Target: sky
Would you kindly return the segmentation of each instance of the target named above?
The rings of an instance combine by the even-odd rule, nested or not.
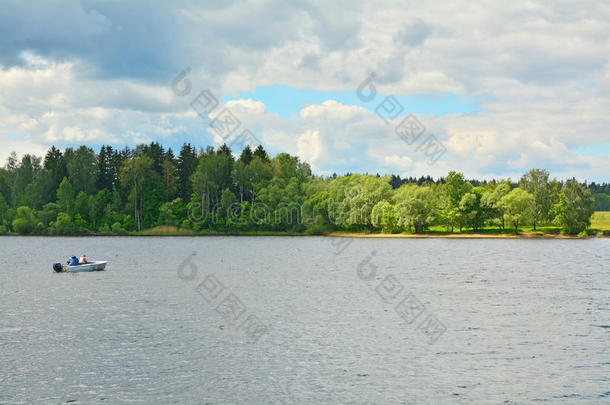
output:
[[[236,153],[245,142],[262,144],[270,153],[288,152],[310,163],[315,174],[373,173],[439,177],[454,169],[463,172],[467,178],[518,178],[530,168],[547,168],[553,177],[610,182],[610,2],[606,1],[366,1],[196,1],[2,1],[0,8],[0,162],[4,162],[11,151],[43,155],[52,144],[62,148],[86,144],[96,149],[106,143],[120,148],[154,140],[177,151],[185,141],[200,147],[228,142]]]

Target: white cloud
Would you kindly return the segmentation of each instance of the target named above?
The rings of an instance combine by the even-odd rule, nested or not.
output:
[[[401,175],[407,174],[409,169],[411,169],[413,165],[413,159],[407,156],[399,156],[395,154],[393,155],[383,157],[383,161],[385,165],[391,168],[399,170]]]
[[[320,135],[319,131],[315,130],[309,130],[302,134],[298,137],[297,142],[298,151],[297,153],[299,157],[308,162],[309,162],[313,169],[317,168],[316,167],[316,163],[322,151],[322,146],[320,140]]]
[[[480,97],[478,113],[420,117],[428,132],[438,137],[447,148],[446,156],[431,167],[414,146],[404,144],[378,116],[363,107],[346,105],[332,99],[305,107],[291,119],[283,119],[260,101],[244,99],[225,103],[270,151],[288,151],[312,162],[320,173],[393,170],[410,175],[444,175],[448,169],[462,170],[468,177],[518,174],[532,166],[545,166],[558,175],[608,181],[609,157],[587,157],[572,151],[576,148],[610,141],[610,21],[610,4],[591,0],[580,3],[522,1],[512,2],[406,2],[306,3],[232,3],[227,5],[158,3],[145,10],[135,3],[129,6],[46,3],[39,8],[9,3],[0,11],[0,127],[0,160],[12,150],[43,150],[52,143],[111,143],[119,145],[156,140],[165,143],[191,136],[201,145],[213,139],[206,129],[207,123],[190,111],[188,98],[175,97],[169,83],[183,67],[192,66],[193,93],[210,87],[218,98],[270,84],[330,91],[354,90],[371,71],[377,72],[376,85],[383,94],[409,95],[424,94],[439,96],[450,91],[463,98]]]

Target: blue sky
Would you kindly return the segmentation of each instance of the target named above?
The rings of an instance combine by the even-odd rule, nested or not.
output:
[[[606,142],[594,143],[586,145],[574,147],[572,150],[577,153],[587,156],[604,158],[610,156],[610,141]]]
[[[324,1],[199,2],[184,0],[169,2],[48,1],[32,3],[6,0],[0,8],[0,159],[4,160],[10,152],[43,154],[52,144],[62,147],[86,144],[96,148],[105,143],[120,147],[154,140],[177,149],[184,141],[203,147],[225,141],[207,125],[225,107],[240,119],[240,126],[228,141],[247,128],[271,153],[286,151],[310,162],[316,174],[359,172],[443,176],[450,170],[461,170],[468,178],[517,177],[530,168],[543,167],[559,178],[577,177],[582,180],[610,181],[610,41],[609,2],[587,1],[576,4],[539,1],[476,3],[465,1],[422,2]],[[219,108],[200,118],[190,105],[205,88],[219,100]],[[398,135],[397,125],[413,116],[425,131],[412,145]],[[394,95],[396,119],[385,121],[375,112],[386,97]],[[172,83],[186,67],[192,90],[182,97],[172,90]],[[356,93],[372,72],[376,98],[364,102]],[[425,146],[432,140],[444,152],[437,161],[427,156]]]
[[[373,111],[378,107],[379,102],[367,102],[360,99],[354,89],[339,91],[322,91],[310,89],[298,89],[280,85],[258,87],[251,91],[240,91],[237,96],[224,98],[225,101],[231,100],[250,99],[263,102],[269,111],[277,114],[281,117],[286,118],[299,114],[302,109],[310,104],[321,103],[327,100],[334,100],[346,105],[357,105]],[[377,95],[381,99],[392,95],[404,107],[405,111],[414,114],[429,114],[439,116],[450,114],[465,114],[478,111],[477,98],[462,100],[458,95],[451,93],[423,95],[405,95],[381,94]]]

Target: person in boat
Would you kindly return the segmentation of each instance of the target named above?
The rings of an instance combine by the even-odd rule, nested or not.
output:
[[[77,257],[75,256],[71,256],[67,261],[68,266],[74,266],[79,264],[79,261]]]
[[[78,264],[86,264],[88,263],[86,257],[86,255],[82,254],[84,255],[81,255],[79,259]]]

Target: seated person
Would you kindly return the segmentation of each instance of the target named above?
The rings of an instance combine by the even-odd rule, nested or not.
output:
[[[87,262],[86,255],[82,254],[84,255],[81,255],[79,259],[78,264],[86,264]]]

